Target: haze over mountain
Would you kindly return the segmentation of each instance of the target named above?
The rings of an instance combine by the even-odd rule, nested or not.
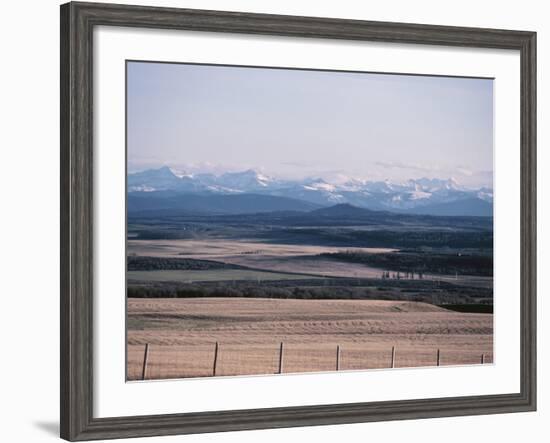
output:
[[[128,175],[127,183],[129,195],[128,202],[129,211],[179,209],[194,212],[216,212],[231,213],[285,211],[310,211],[342,204],[371,210],[434,215],[491,216],[493,211],[493,191],[489,188],[470,189],[463,186],[453,179],[432,179],[424,178],[398,183],[387,181],[370,181],[351,178],[341,180],[337,183],[330,183],[320,178],[309,178],[301,180],[283,180],[268,176],[251,169],[240,172],[228,172],[218,175],[207,173],[192,174],[178,173],[166,166],[158,169],[150,169]]]
[[[190,194],[171,191],[155,191],[151,192],[134,192],[128,194],[128,210],[131,214],[153,212],[159,215],[218,214],[240,214],[285,211],[295,211],[304,212],[316,210],[319,206],[309,202],[283,197],[250,193],[236,194]]]

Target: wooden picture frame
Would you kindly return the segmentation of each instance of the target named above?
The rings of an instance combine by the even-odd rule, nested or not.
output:
[[[61,308],[61,437],[70,441],[227,431],[454,416],[532,411],[536,409],[536,34],[532,32],[302,17],[89,3],[69,3],[61,6]],[[99,25],[288,36],[306,38],[340,39],[518,50],[521,58],[521,360],[521,391],[516,394],[508,394],[276,408],[103,418],[93,416],[93,242],[92,234],[93,214],[92,74],[93,28]]]

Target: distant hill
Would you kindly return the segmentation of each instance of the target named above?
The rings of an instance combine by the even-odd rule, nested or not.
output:
[[[323,208],[314,210],[309,213],[313,216],[324,217],[350,217],[354,218],[374,215],[382,211],[374,211],[364,208],[362,208],[345,203]]]
[[[466,199],[449,202],[430,205],[409,210],[408,213],[433,215],[440,216],[493,216],[493,203],[477,198],[469,198],[471,199]]]
[[[129,214],[149,212],[160,212],[164,215],[191,214],[239,214],[284,211],[299,211],[304,212],[318,209],[319,205],[291,198],[257,194],[208,194],[204,195],[198,194],[188,194],[169,191],[160,191],[156,192],[140,192],[129,193],[127,202]]]

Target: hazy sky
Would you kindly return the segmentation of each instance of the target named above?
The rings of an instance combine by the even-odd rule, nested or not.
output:
[[[493,154],[493,81],[488,79],[473,79],[258,68],[129,62],[128,67],[128,167],[130,172],[166,165],[187,172],[221,172],[253,168],[281,178],[321,177],[334,180],[344,176],[373,180],[404,180],[423,177],[454,178],[468,186],[492,186]]]

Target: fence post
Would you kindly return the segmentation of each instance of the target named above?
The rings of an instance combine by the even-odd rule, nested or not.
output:
[[[481,355],[481,364],[485,364],[484,363],[485,358],[483,352]]]
[[[146,343],[145,347],[143,364],[142,371],[142,380],[145,380],[146,378],[147,367],[148,363],[149,353],[149,343]]]
[[[278,373],[281,374],[283,373],[283,362],[284,348],[284,344],[282,341],[280,344],[279,360],[279,364]]]
[[[219,348],[219,344],[216,340],[215,345],[214,351],[213,370],[213,376],[216,376],[217,367],[218,355]]]
[[[391,368],[395,368],[395,346],[392,346],[391,363]]]
[[[437,349],[437,366],[440,366],[440,349]]]
[[[339,371],[340,369],[340,358],[341,350],[340,345],[337,345],[336,360],[336,371]]]

